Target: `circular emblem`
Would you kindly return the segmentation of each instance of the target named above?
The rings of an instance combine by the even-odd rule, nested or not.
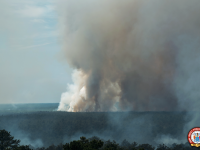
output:
[[[200,145],[200,128],[198,127],[191,129],[188,134],[188,140],[192,147],[193,146],[199,147]]]

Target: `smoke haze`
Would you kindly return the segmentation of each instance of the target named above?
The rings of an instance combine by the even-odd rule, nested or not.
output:
[[[31,102],[55,102],[66,83],[65,76],[57,73],[65,73],[53,58],[59,47],[50,43],[61,39],[62,49],[61,56],[74,70],[72,74],[73,84],[69,84],[66,92],[62,94],[58,110],[62,111],[83,112],[125,111],[129,113],[109,115],[104,120],[94,115],[91,119],[84,118],[81,112],[79,117],[72,113],[68,116],[64,116],[59,119],[48,114],[43,116],[42,120],[31,126],[37,127],[37,131],[17,127],[22,125],[29,126],[27,122],[20,122],[16,118],[16,122],[6,122],[7,118],[1,122],[1,129],[7,129],[17,138],[22,139],[22,144],[29,143],[38,146],[47,145],[52,142],[49,138],[54,137],[57,141],[79,139],[80,136],[91,136],[96,135],[104,139],[127,138],[132,141],[136,140],[141,143],[144,139],[150,143],[175,143],[185,142],[187,133],[192,127],[200,126],[198,110],[200,105],[200,24],[200,0],[194,0],[116,0],[61,0],[54,2],[45,1],[41,3],[19,0],[17,4],[12,1],[0,0],[0,30],[2,42],[1,46],[0,65],[1,72],[0,77],[0,103]],[[189,111],[184,119],[170,117],[160,124],[160,118],[156,119],[147,115],[141,116],[127,121],[126,117],[132,113],[127,111],[148,111],[165,111]],[[59,34],[54,28],[55,21],[57,16],[54,16],[54,7],[55,3],[57,6]],[[102,122],[108,122],[108,128],[99,130]],[[169,125],[173,122],[178,124],[170,126],[168,130],[164,130],[165,124]],[[44,124],[43,118],[52,118]],[[164,127],[157,131],[158,126]],[[25,120],[32,120],[28,116]],[[39,121],[39,116],[34,118]],[[50,143],[44,142],[44,138]],[[78,124],[80,128],[74,127]],[[45,50],[45,45],[49,45]],[[38,140],[37,136],[42,138]],[[59,129],[58,133],[55,129]]]
[[[141,0],[128,0],[124,1],[116,0],[105,0],[97,1],[87,0],[83,1],[79,0],[75,1],[70,0],[66,1],[61,0],[58,6],[59,22],[60,31],[63,37],[63,51],[64,57],[74,69],[73,78],[74,84],[68,86],[68,91],[62,94],[60,105],[58,110],[79,111],[128,111],[132,110],[137,111],[163,111],[186,110],[198,110],[200,96],[198,91],[200,78],[199,65],[200,52],[199,49],[200,21],[199,17],[200,9],[200,2],[197,0],[190,1],[184,0],[162,0],[164,1],[154,0],[149,1]],[[65,106],[69,104],[69,109]]]

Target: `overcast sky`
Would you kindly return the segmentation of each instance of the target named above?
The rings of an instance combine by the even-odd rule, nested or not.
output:
[[[67,83],[71,83],[71,70],[65,62],[61,61],[60,54],[61,45],[59,43],[59,34],[57,31],[57,17],[55,9],[55,2],[51,0],[0,0],[0,103],[56,103],[60,101],[61,94],[66,91]]]

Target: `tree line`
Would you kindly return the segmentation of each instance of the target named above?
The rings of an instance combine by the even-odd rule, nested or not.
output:
[[[9,132],[4,129],[0,131],[0,150],[191,150],[198,149],[193,147],[192,147],[187,144],[174,144],[170,146],[165,145],[161,144],[157,146],[156,147],[149,144],[139,144],[135,142],[131,143],[130,143],[126,140],[125,140],[120,144],[114,141],[99,139],[98,137],[94,137],[87,139],[86,137],[82,137],[81,136],[79,140],[74,140],[68,143],[62,144],[62,143],[56,146],[52,145],[46,148],[45,147],[35,148],[30,145],[20,145],[20,140],[14,139],[14,137]]]

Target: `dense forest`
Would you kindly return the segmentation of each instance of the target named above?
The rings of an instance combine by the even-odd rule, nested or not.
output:
[[[38,147],[42,146],[47,147],[53,144],[56,145],[73,141],[78,139],[83,136],[89,138],[95,136],[106,141],[110,140],[114,140],[120,144],[124,139],[131,142],[135,141],[141,144],[148,143],[154,145],[162,143],[162,138],[164,134],[171,138],[181,139],[181,135],[184,125],[186,121],[184,112],[117,112],[88,112],[76,113],[52,111],[50,112],[43,112],[21,113],[2,115],[0,117],[0,130],[4,129],[12,133],[12,135],[21,140],[21,143],[25,144],[27,143],[33,146]]]
[[[30,145],[20,145],[20,140],[16,139],[13,139],[15,138],[9,134],[11,133],[5,130],[0,130],[0,150],[187,150],[198,149],[193,147],[192,147],[187,144],[174,144],[169,146],[163,145],[165,144],[160,144],[155,147],[149,144],[139,144],[135,142],[131,143],[130,144],[127,140],[123,140],[121,144],[118,143],[114,141],[100,139],[97,137],[93,137],[88,139],[84,137],[80,137],[80,139],[78,140],[74,140],[70,142],[62,144],[61,142],[58,146],[52,145],[46,148],[44,147],[37,147],[37,148]]]

